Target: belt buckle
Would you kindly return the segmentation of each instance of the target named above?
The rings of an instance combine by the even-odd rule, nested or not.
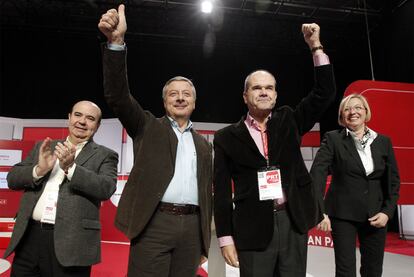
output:
[[[182,214],[184,210],[183,208],[185,208],[185,205],[183,204],[178,204],[174,203],[172,209],[173,214],[178,215]]]
[[[173,203],[171,203],[161,202],[160,210],[163,211],[167,212],[174,215],[187,215],[196,213],[197,211],[198,206],[189,204]]]

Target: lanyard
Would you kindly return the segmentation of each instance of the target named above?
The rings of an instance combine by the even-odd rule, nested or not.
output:
[[[268,140],[267,136],[266,131],[264,131],[260,130],[261,137],[262,141],[264,154],[267,164],[268,167],[269,165],[268,148]]]

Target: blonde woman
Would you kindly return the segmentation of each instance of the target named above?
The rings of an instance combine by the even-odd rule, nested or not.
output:
[[[399,193],[400,180],[392,145],[390,139],[370,129],[367,125],[371,117],[371,110],[365,97],[358,94],[351,94],[343,99],[339,106],[338,121],[343,129],[326,133],[323,141],[314,161],[311,172],[315,185],[320,187],[320,197],[319,202],[324,214],[324,219],[317,227],[324,231],[332,231],[335,253],[336,277],[356,277],[356,242],[357,236],[360,244],[361,262],[360,273],[362,277],[381,276],[383,262],[387,223],[394,213]],[[329,188],[324,197],[327,174],[332,174],[332,180]]]

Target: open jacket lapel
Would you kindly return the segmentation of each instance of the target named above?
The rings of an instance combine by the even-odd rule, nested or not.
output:
[[[263,155],[262,155],[257,146],[255,142],[251,136],[244,122],[245,118],[244,117],[234,126],[236,127],[231,130],[235,137],[235,138],[239,140],[249,148],[258,156],[262,157],[264,159]]]
[[[175,134],[170,121],[165,115],[164,117],[160,118],[160,122],[166,126],[168,130],[169,134],[169,139],[171,153],[170,151],[171,162],[172,161],[174,165],[175,163],[177,150],[178,140],[176,134]]]
[[[351,154],[351,156],[355,161],[360,169],[364,174],[365,176],[365,169],[363,165],[360,157],[356,148],[355,143],[351,135],[349,133],[348,135],[345,128],[342,132],[344,144],[345,149]]]
[[[201,180],[203,172],[204,158],[207,152],[208,153],[209,153],[209,149],[203,149],[205,148],[203,144],[203,142],[201,136],[197,135],[195,131],[192,129],[191,131],[195,147],[197,156],[197,175],[198,183],[200,186],[200,181],[198,180]]]
[[[79,165],[83,165],[86,161],[96,153],[96,150],[98,146],[92,141],[89,141],[82,149],[77,157],[76,156],[75,163]]]
[[[378,136],[373,140],[373,141],[370,146],[371,148],[371,154],[373,161],[374,166],[374,170],[370,175],[380,168],[381,156],[381,152],[379,148],[383,147],[382,146],[379,141]]]
[[[268,137],[269,159],[272,159],[274,161],[279,161],[280,157],[280,154],[283,148],[282,146],[284,141],[286,141],[288,133],[289,132],[282,132],[280,131],[282,127],[282,123],[286,121],[281,118],[280,113],[274,110],[272,113],[272,116],[268,122],[267,127]]]
[[[93,155],[95,154],[95,151],[98,146],[92,141],[89,141],[83,148],[82,150],[76,158],[75,160],[76,164],[82,165],[83,164]],[[65,140],[53,140],[51,144],[51,148],[54,149],[57,145],[57,143],[64,143]]]

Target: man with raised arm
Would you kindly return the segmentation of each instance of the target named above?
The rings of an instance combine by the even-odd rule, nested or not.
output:
[[[132,138],[134,147],[134,164],[119,203],[115,224],[131,241],[128,268],[128,277],[191,277],[195,275],[202,256],[207,256],[210,243],[212,168],[211,148],[208,142],[193,129],[190,117],[195,108],[196,90],[191,80],[180,76],[174,77],[167,81],[161,91],[166,115],[161,118],[157,118],[149,112],[144,110],[130,92],[127,77],[126,50],[124,36],[127,29],[124,4],[117,8],[109,10],[101,18],[98,27],[108,40],[103,49],[104,92],[107,103],[119,118],[128,134]],[[142,91],[141,97],[149,97],[147,93]]]
[[[224,259],[231,266],[240,267],[240,277],[306,277],[307,231],[321,221],[323,215],[318,208],[311,179],[305,166],[300,149],[301,137],[310,130],[335,97],[335,87],[333,71],[319,38],[320,28],[315,23],[302,25],[303,36],[313,56],[315,76],[315,83],[313,89],[298,105],[295,109],[285,106],[275,109],[277,95],[276,86],[276,78],[266,70],[256,70],[247,76],[244,86],[243,97],[249,112],[237,123],[216,132],[214,142],[215,157],[214,162],[214,211],[217,234]]]

